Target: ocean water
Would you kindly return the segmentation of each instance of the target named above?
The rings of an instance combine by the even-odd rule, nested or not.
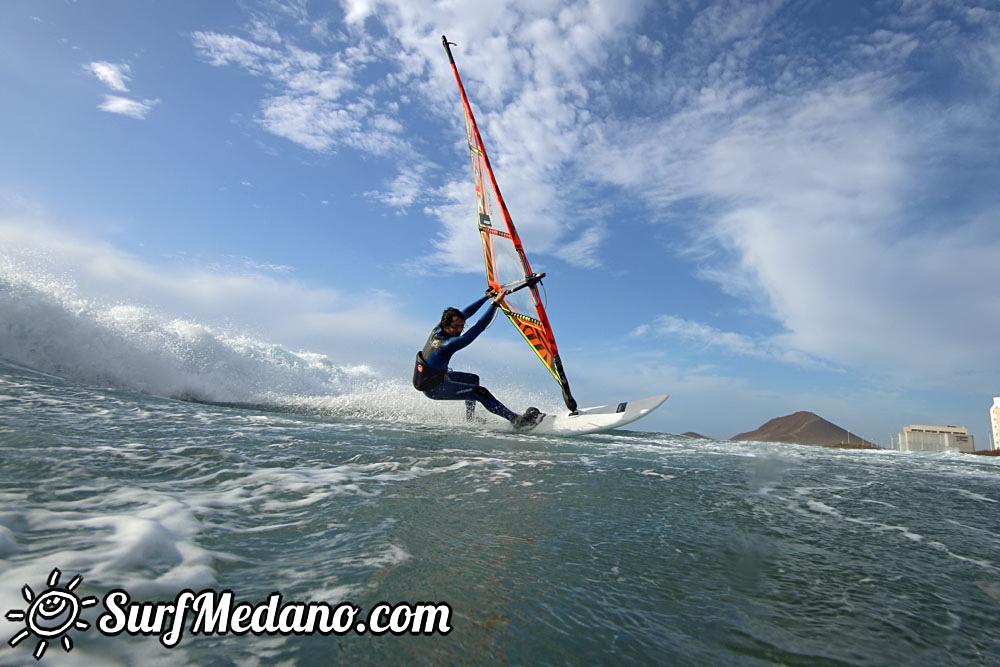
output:
[[[101,604],[83,612],[89,631],[71,630],[72,650],[53,642],[43,659],[54,664],[242,664],[417,663],[604,664],[987,664],[1000,662],[1000,528],[997,460],[982,457],[839,451],[771,444],[704,441],[654,433],[624,432],[569,439],[321,414],[308,415],[208,405],[86,385],[3,363],[0,367],[0,607],[24,610],[23,584],[41,592],[52,569],[84,577],[76,593],[101,598],[122,587],[136,600],[173,600],[181,590],[231,590],[239,600],[258,602],[279,591],[285,600],[351,602],[366,611],[380,602],[445,602],[451,607],[450,633],[428,635],[190,636],[168,650],[153,636],[104,636],[94,626]],[[40,636],[0,649],[0,662],[30,664]],[[25,624],[6,621],[5,640]]]
[[[963,665],[1000,663],[1000,459],[965,455],[832,450],[776,444],[722,442],[635,431],[566,438],[511,433],[497,426],[464,424],[458,404],[431,404],[399,380],[381,379],[363,367],[341,368],[326,359],[163,316],[141,307],[82,302],[70,292],[8,279],[0,288],[0,545],[0,664],[119,665],[532,664],[747,664]],[[196,632],[188,615],[184,635],[170,648],[163,640],[168,623],[112,634],[98,626],[116,589],[152,614],[187,591],[223,595],[261,610],[274,592],[287,604],[356,605],[360,619],[383,603],[447,605],[447,619],[427,633],[357,632],[310,634]],[[49,617],[38,601],[46,597],[93,602]]]

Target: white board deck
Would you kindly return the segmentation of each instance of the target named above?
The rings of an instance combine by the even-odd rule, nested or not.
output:
[[[534,427],[521,432],[525,433],[567,435],[579,435],[611,430],[635,421],[647,415],[667,400],[667,393],[646,398],[601,406],[579,409],[575,415],[565,412],[544,415],[541,421]]]

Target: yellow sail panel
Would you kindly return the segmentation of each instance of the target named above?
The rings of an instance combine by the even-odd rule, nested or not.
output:
[[[539,321],[532,319],[514,311],[505,303],[501,303],[501,307],[557,381],[561,381],[555,360],[556,356],[549,344],[549,337]]]

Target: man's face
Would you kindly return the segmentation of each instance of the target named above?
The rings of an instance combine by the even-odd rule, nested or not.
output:
[[[462,335],[461,334],[465,326],[465,320],[460,317],[453,317],[449,323],[449,324],[443,327],[443,331],[451,337]]]

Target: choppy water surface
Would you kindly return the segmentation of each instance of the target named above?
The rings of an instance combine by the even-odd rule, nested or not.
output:
[[[152,637],[104,636],[95,627],[101,603],[82,611],[91,628],[70,631],[71,651],[52,640],[43,660],[55,664],[302,664],[402,662],[548,664],[612,663],[751,664],[989,664],[1000,656],[999,462],[983,457],[837,451],[781,445],[718,442],[633,432],[565,439],[357,417],[294,414],[211,406],[77,384],[9,365],[0,365],[0,606],[24,610],[23,584],[40,594],[52,569],[84,577],[75,593],[100,599],[113,588],[126,589],[136,601],[173,600],[181,590],[230,589],[238,599],[258,604],[277,590],[285,600],[351,602],[366,610],[381,602],[447,602],[453,610],[449,635],[187,636],[171,650]],[[38,636],[0,649],[0,663],[32,664]],[[24,622],[3,621],[4,642],[26,626]]]

